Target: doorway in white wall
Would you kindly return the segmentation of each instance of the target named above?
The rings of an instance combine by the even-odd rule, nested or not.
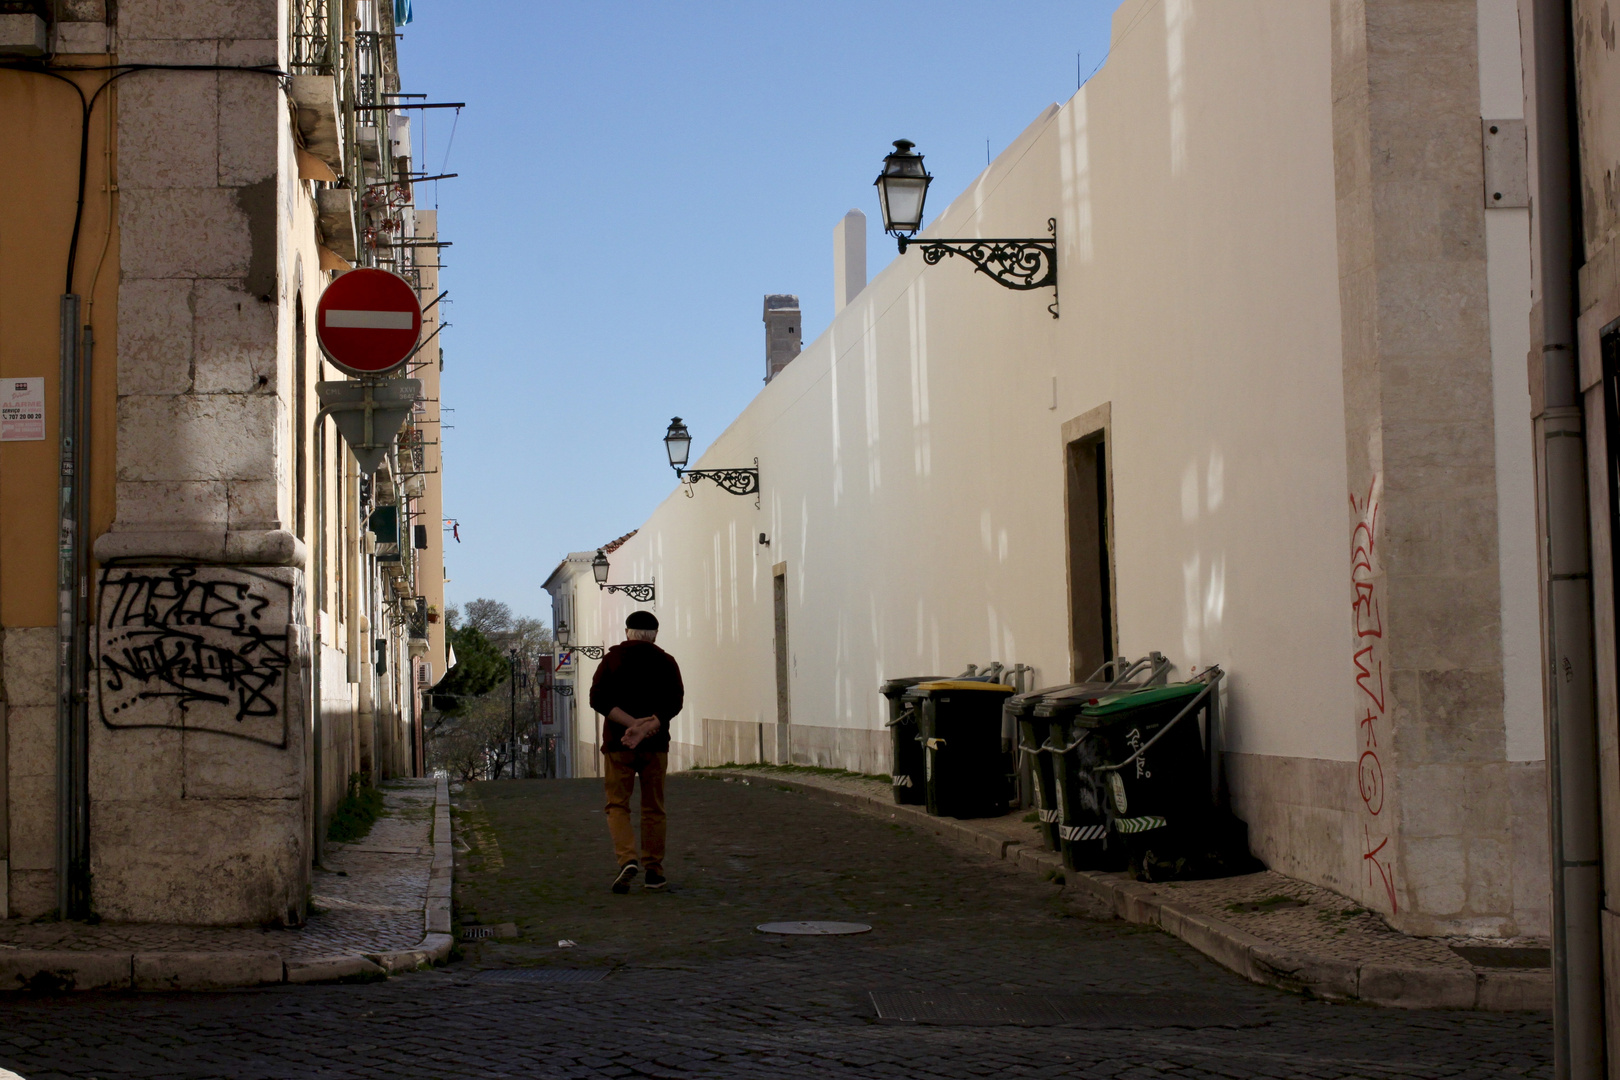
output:
[[[777,715],[774,763],[787,764],[791,762],[791,752],[789,726],[791,714],[790,699],[790,678],[787,627],[786,592],[786,563],[778,563],[773,569],[774,638]]]
[[[1066,473],[1067,569],[1069,598],[1072,678],[1084,679],[1116,655],[1114,608],[1109,466],[1106,430],[1098,430],[1065,443]]]

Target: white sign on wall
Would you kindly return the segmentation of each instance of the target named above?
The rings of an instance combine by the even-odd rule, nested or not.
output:
[[[17,378],[8,377],[0,380],[0,441],[25,441],[45,439],[44,377]]]

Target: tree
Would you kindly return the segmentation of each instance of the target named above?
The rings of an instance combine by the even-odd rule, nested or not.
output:
[[[430,765],[464,780],[498,777],[503,772],[536,775],[536,751],[540,741],[541,657],[550,652],[552,637],[549,627],[539,619],[513,615],[508,603],[479,597],[460,608],[448,605],[445,616],[446,635],[457,656],[457,664],[432,691],[432,706],[439,714],[428,729]],[[529,760],[525,769],[515,770],[510,759],[514,733]],[[515,672],[510,658],[514,652],[518,661]]]
[[[479,598],[467,603],[464,613],[467,626],[475,628],[491,638],[512,630],[514,623],[514,616],[508,604],[499,601],[483,598]]]
[[[432,707],[447,716],[461,716],[476,698],[488,693],[508,677],[510,665],[502,650],[473,624],[447,629],[447,638],[456,655],[456,666],[432,689]]]

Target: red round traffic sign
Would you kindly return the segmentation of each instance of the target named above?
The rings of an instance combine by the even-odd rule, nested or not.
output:
[[[316,334],[323,353],[336,367],[353,376],[385,374],[403,363],[418,345],[423,314],[415,291],[405,279],[390,272],[373,268],[358,268],[340,275],[323,293],[316,308]]]

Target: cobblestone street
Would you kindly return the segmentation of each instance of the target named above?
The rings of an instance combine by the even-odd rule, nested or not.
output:
[[[1544,1015],[1401,1011],[1319,1003],[1249,984],[1165,934],[1113,920],[1067,888],[952,849],[903,827],[771,784],[683,775],[670,780],[670,891],[615,896],[598,780],[507,782],[469,786],[458,806],[457,905],[463,924],[517,924],[518,937],[469,943],[449,968],[367,984],[281,987],[206,995],[91,994],[0,998],[0,1063],[27,1078],[382,1077],[960,1077],[983,1076],[1180,1077],[1550,1077],[1550,1024]],[[878,1021],[871,993],[909,992],[1076,998],[1104,1007],[1092,1021],[1040,1026],[943,1026]],[[852,937],[784,938],[755,933],[756,923],[778,920],[827,919],[870,923],[873,932]],[[599,982],[501,982],[492,971],[537,968],[607,973]]]

